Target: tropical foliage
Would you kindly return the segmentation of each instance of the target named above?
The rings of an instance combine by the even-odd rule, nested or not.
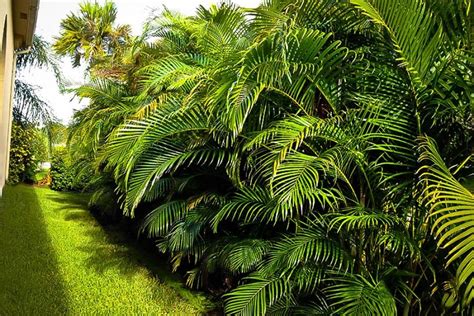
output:
[[[57,147],[54,150],[51,161],[51,171],[50,169],[51,180],[50,189],[57,191],[72,191],[74,188],[74,183],[75,179],[74,174],[71,167],[67,164],[68,160],[67,158],[68,154],[65,148]]]
[[[35,174],[38,167],[38,163],[47,161],[50,156],[49,140],[45,129],[39,129],[30,124],[26,125],[13,122],[12,127],[10,148],[9,157],[9,177],[8,182],[14,184],[21,182],[26,182],[30,183],[35,182]]]
[[[28,182],[34,182],[38,162],[48,161],[53,141],[52,137],[53,133],[53,127],[58,125],[50,106],[37,94],[37,88],[25,80],[28,70],[35,68],[49,69],[53,71],[57,79],[58,84],[62,87],[63,79],[59,69],[59,64],[57,58],[50,50],[49,43],[39,36],[33,36],[33,44],[29,52],[16,55],[16,76],[14,84],[14,93],[12,113],[13,119],[11,138],[11,143],[9,157],[9,183]]]
[[[12,125],[11,146],[10,150],[9,177],[9,183],[16,183],[30,180],[34,175],[37,161],[34,155],[34,151],[31,145],[37,136],[33,128],[25,128],[15,123]]]
[[[15,79],[14,96],[13,117],[16,122],[23,125],[28,124],[41,124],[48,125],[55,121],[55,118],[50,107],[37,93],[37,87],[29,83],[25,79],[26,73],[32,68],[36,68],[49,69],[53,71],[57,79],[58,84],[63,87],[63,79],[59,67],[59,62],[55,55],[51,53],[49,43],[39,36],[35,35],[33,38],[33,44],[31,50],[27,53],[17,55],[16,62],[17,75]]]
[[[96,3],[83,2],[80,6],[80,12],[77,14],[71,14],[61,22],[62,33],[56,40],[54,47],[59,56],[71,56],[73,66],[77,67],[81,65],[81,62],[96,66],[107,62],[115,55],[115,51],[125,46],[129,38],[130,28],[128,25],[118,26],[113,25],[116,19],[117,14],[117,10],[115,6],[112,2],[106,2],[102,7]],[[113,67],[113,62],[107,66]]]
[[[96,168],[95,182],[102,183],[94,198],[113,191],[124,214],[142,221],[142,232],[156,241],[159,250],[169,255],[173,268],[187,270],[187,285],[224,295],[226,313],[247,315],[278,314],[356,314],[360,315],[429,314],[469,312],[474,297],[473,242],[474,217],[473,195],[461,182],[472,173],[473,99],[473,18],[471,1],[425,0],[296,0],[266,0],[256,9],[244,9],[228,3],[198,9],[194,17],[185,17],[166,10],[147,25],[143,35],[102,50],[104,37],[102,28],[90,30],[94,36],[61,44],[62,39],[79,31],[79,26],[69,27],[71,16],[64,20],[62,36],[55,45],[56,50],[90,62],[90,83],[76,90],[77,95],[89,99],[91,105],[76,113],[70,136],[70,147],[86,168]],[[83,4],[81,23],[88,19],[113,30],[113,14],[88,15],[83,12],[116,12],[112,2],[102,7],[97,4]],[[113,62],[120,75],[110,76],[95,70]]]

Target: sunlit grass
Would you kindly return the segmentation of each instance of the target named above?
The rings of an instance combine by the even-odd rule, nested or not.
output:
[[[49,172],[49,170],[41,170],[37,172],[36,172],[34,176],[34,181],[37,182],[41,181],[41,180],[45,179]]]
[[[25,314],[36,315],[80,314],[85,315],[187,315],[198,314],[205,310],[207,302],[204,297],[190,292],[181,287],[181,283],[157,265],[151,267],[163,282],[153,276],[150,271],[150,260],[134,247],[117,232],[106,232],[85,209],[85,199],[81,195],[58,193],[45,188],[36,188],[21,185],[5,188],[4,196],[0,201],[0,314],[13,315]]]

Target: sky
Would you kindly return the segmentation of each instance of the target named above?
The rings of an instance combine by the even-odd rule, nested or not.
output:
[[[186,15],[192,15],[199,5],[208,6],[220,0],[115,0],[118,11],[116,24],[127,24],[131,25],[134,35],[140,34],[143,24],[155,9],[161,10],[164,6],[171,10],[180,12]],[[66,124],[69,122],[75,109],[79,109],[87,104],[87,101],[80,101],[71,95],[65,95],[60,93],[55,80],[53,73],[47,70],[41,69],[34,69],[20,75],[28,82],[37,87],[37,92],[52,108],[54,113],[59,120]],[[60,30],[60,21],[64,18],[71,12],[77,12],[79,8],[79,4],[83,0],[41,0],[36,29],[36,34],[40,35],[51,43],[56,35],[58,37]],[[76,86],[84,82],[84,68],[73,68],[69,58],[65,58],[61,60],[61,69],[67,81]],[[244,7],[256,7],[262,0],[233,0],[232,2]],[[105,0],[98,0],[99,4],[105,2]]]

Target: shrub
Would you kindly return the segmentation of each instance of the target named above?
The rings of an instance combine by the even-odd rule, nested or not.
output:
[[[74,184],[73,186],[74,180],[73,173],[69,169],[66,163],[65,159],[67,152],[65,148],[61,147],[56,148],[53,154],[51,165],[51,189],[58,191],[68,191],[73,190]]]
[[[33,131],[34,136],[30,145],[33,151],[36,163],[37,162],[48,162],[50,158],[50,151],[49,140],[45,130],[35,128],[31,130]]]
[[[35,156],[35,151],[39,146],[32,146],[33,143],[38,143],[36,140],[37,135],[35,129],[30,127],[20,125],[16,123],[13,123],[12,128],[9,170],[9,183],[15,184],[21,182],[32,182],[35,174],[37,160]]]
[[[56,147],[53,154],[51,166],[51,189],[58,191],[82,191],[86,188],[90,178],[91,174],[75,168],[75,163],[77,162],[72,163],[68,158],[68,150],[64,147]]]

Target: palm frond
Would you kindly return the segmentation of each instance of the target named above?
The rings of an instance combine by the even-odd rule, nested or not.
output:
[[[371,210],[361,207],[356,207],[356,208],[347,210],[343,213],[337,213],[331,214],[332,219],[329,224],[331,228],[336,228],[338,232],[342,230],[347,231],[357,230],[361,229],[365,230],[372,229],[381,229],[381,227],[386,226],[390,227],[396,224],[398,220],[395,216],[385,213],[379,211]]]
[[[247,273],[253,270],[257,265],[261,263],[265,255],[268,251],[270,244],[269,242],[261,239],[244,239],[231,243],[230,243],[223,248],[221,254],[223,262],[223,267],[228,270],[235,273]]]
[[[366,278],[360,275],[354,275],[348,274],[331,280],[338,282],[335,285],[328,287],[326,291],[328,295],[329,299],[333,301],[333,305],[336,309],[335,313],[339,314],[362,315],[396,315],[397,311],[395,301],[392,295],[383,281],[370,278]]]
[[[240,286],[236,289],[225,296],[226,299],[225,312],[234,315],[265,315],[268,307],[278,300],[287,293],[288,290],[287,283],[284,278],[279,278],[267,279],[256,276],[250,278],[251,282]]]
[[[444,48],[445,34],[439,20],[435,18],[429,7],[422,0],[405,0],[396,2],[388,0],[351,0],[351,2],[365,14],[375,23],[383,27],[388,33],[396,50],[399,54],[399,59],[401,63],[412,75],[415,82],[425,85],[430,82],[433,76],[432,68],[438,60],[439,56],[443,54]]]
[[[334,270],[340,270],[347,269],[351,264],[350,256],[348,255],[337,241],[330,240],[324,226],[317,220],[313,220],[308,223],[302,224],[301,231],[293,235],[285,235],[279,242],[275,243],[269,252],[269,258],[263,270],[266,274],[273,275],[292,269],[302,264],[315,264],[330,267]]]
[[[14,99],[13,116],[16,121],[26,123],[41,123],[46,125],[56,120],[51,107],[35,92],[38,88],[18,79],[15,79]]]
[[[474,195],[456,179],[439,154],[435,142],[429,138],[425,138],[421,140],[422,153],[420,156],[420,161],[426,164],[420,169],[422,179],[420,184],[424,187],[425,201],[431,210],[431,215],[435,220],[433,224],[433,229],[434,233],[438,238],[437,242],[439,246],[449,249],[448,260],[446,264],[449,265],[456,261],[458,261],[456,282],[458,289],[464,288],[464,304],[469,305],[474,297],[474,203]]]
[[[177,221],[183,218],[184,214],[189,210],[189,206],[187,201],[179,200],[176,200],[163,204],[149,213],[144,220],[141,229],[143,231],[147,231],[149,237],[154,237],[163,236],[173,225]]]

